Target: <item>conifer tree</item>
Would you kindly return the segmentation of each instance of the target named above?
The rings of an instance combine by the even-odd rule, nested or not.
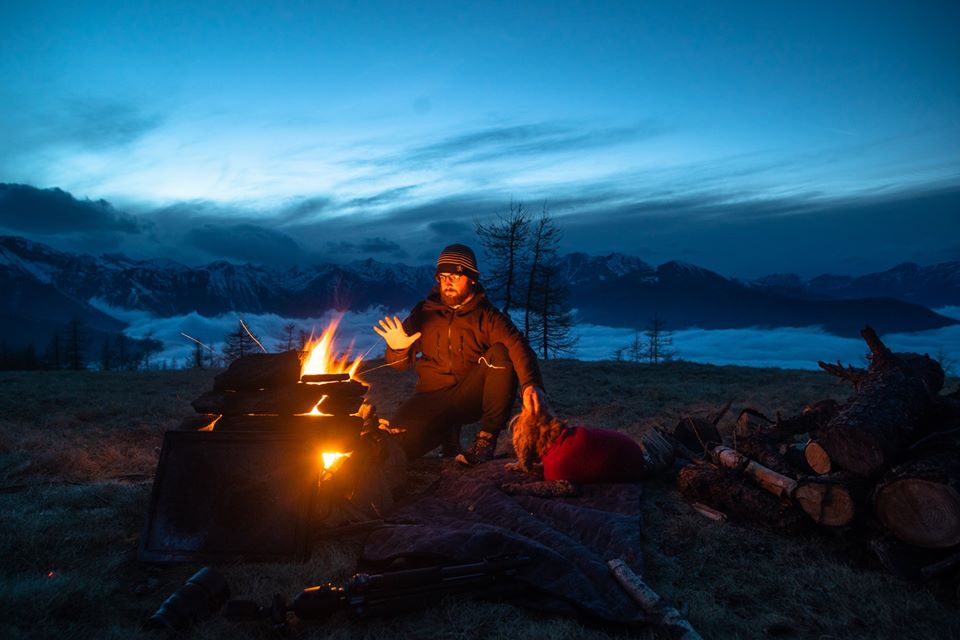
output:
[[[527,257],[527,238],[530,222],[522,203],[517,204],[511,203],[508,213],[499,215],[496,220],[487,224],[475,221],[475,230],[481,241],[487,261],[487,269],[484,275],[484,286],[491,299],[501,302],[501,309],[507,314],[515,307],[520,306],[522,281]]]

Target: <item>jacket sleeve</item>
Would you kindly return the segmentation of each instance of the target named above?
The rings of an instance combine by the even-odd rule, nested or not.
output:
[[[528,386],[544,387],[542,376],[538,364],[537,358],[524,335],[518,330],[510,318],[505,314],[492,307],[489,313],[488,318],[490,328],[489,333],[491,343],[503,343],[507,349],[517,375],[521,393]]]
[[[391,365],[391,369],[402,370],[407,370],[415,362],[416,354],[421,350],[421,340],[419,339],[405,350],[394,350],[387,345],[384,356],[386,364]],[[420,310],[423,303],[419,303],[411,313],[402,323],[405,332],[410,335],[421,330],[420,325]]]

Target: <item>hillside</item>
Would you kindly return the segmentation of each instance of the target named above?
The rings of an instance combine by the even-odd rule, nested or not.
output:
[[[7,410],[0,424],[0,510],[7,532],[0,542],[0,636],[14,638],[85,637],[114,639],[151,638],[138,627],[198,566],[150,567],[136,562],[136,550],[163,432],[193,413],[188,401],[211,387],[214,370],[125,373],[61,372],[0,374],[0,402]],[[688,617],[705,638],[757,638],[778,636],[808,640],[832,637],[856,639],[946,638],[960,635],[956,608],[919,587],[897,580],[879,569],[871,557],[851,556],[842,535],[797,536],[705,520],[678,496],[668,475],[647,482],[643,510],[645,578],[665,597],[688,610]],[[731,399],[735,411],[747,405],[769,414],[797,412],[807,401],[848,395],[847,385],[824,373],[683,364],[657,366],[552,361],[543,363],[547,387],[557,412],[575,422],[618,429],[634,436],[655,425],[673,426],[681,415],[711,413]],[[655,638],[651,632],[603,628],[570,618],[546,618],[506,603],[475,603],[452,597],[436,607],[387,620],[350,622],[338,616],[304,625],[306,637],[367,638],[420,637],[460,639],[483,637],[592,639]],[[362,534],[318,541],[309,562],[221,566],[236,595],[268,602],[274,592],[291,597],[308,585],[349,575],[363,542]],[[381,370],[368,374],[371,399],[388,418],[412,387],[413,375]],[[230,623],[215,615],[190,637],[245,639],[272,637],[268,627],[254,623]],[[439,468],[437,459],[414,464],[410,478],[415,491],[427,491]]]

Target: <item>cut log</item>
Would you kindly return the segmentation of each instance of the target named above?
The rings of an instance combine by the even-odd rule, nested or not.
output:
[[[708,453],[712,447],[723,442],[715,424],[709,420],[701,417],[685,417],[678,422],[672,435],[686,449],[694,453],[702,452]]]
[[[710,465],[690,465],[680,469],[677,479],[679,492],[692,501],[702,502],[725,513],[733,520],[758,524],[791,532],[800,532],[808,526],[809,519],[789,502],[778,499],[771,494],[748,482],[740,475],[731,470]]]
[[[718,464],[748,476],[763,489],[775,496],[795,501],[810,518],[819,524],[830,526],[841,526],[851,523],[855,514],[855,503],[850,488],[836,479],[805,479],[799,481],[779,473],[754,461],[740,453],[726,447],[715,447],[712,453]]]
[[[916,354],[895,354],[886,347],[871,328],[866,327],[861,333],[872,352],[870,368],[855,397],[817,434],[816,439],[828,454],[832,464],[864,476],[870,476],[886,468],[920,432],[920,425],[933,397],[942,388],[944,377],[942,368],[934,359]]]
[[[321,413],[335,415],[351,415],[357,412],[364,400],[363,396],[349,397],[326,396],[320,403],[318,408]]]
[[[290,416],[310,412],[325,395],[320,385],[307,385],[295,384],[279,389],[256,391],[210,391],[195,399],[191,404],[198,413],[210,413],[226,415],[259,414],[286,415]]]
[[[877,486],[874,496],[874,511],[879,521],[901,540],[920,547],[935,549],[944,549],[960,544],[960,454],[957,449],[929,451],[893,468]]]
[[[342,397],[356,397],[365,395],[370,388],[366,385],[356,380],[349,380],[347,381],[328,382],[323,384],[304,384],[304,386],[321,390],[324,395]]]
[[[832,467],[829,457],[821,445],[815,441],[782,445],[781,452],[784,458],[789,465],[804,475],[823,475],[829,473]]]
[[[800,479],[792,497],[814,522],[826,526],[846,526],[852,522],[857,512],[857,495],[861,494],[856,478],[852,478],[843,473],[817,478]]]
[[[324,396],[340,398],[360,398],[369,388],[360,382],[351,380],[346,382],[334,382],[323,384],[294,384],[278,389],[250,391],[212,391],[204,394],[191,403],[197,413],[211,413],[227,415],[256,414],[293,415],[310,412]]]
[[[293,431],[317,434],[323,436],[328,435],[338,437],[342,435],[359,434],[363,425],[363,420],[355,416],[278,416],[256,415],[236,415],[234,416],[224,416],[216,422],[214,429],[218,431],[224,430],[239,431]]]
[[[787,498],[791,497],[797,486],[797,481],[756,462],[739,452],[724,446],[717,446],[712,451],[712,456],[718,464],[749,476],[758,483],[760,487],[778,497]]]
[[[244,356],[233,361],[227,369],[214,378],[214,391],[246,391],[262,389],[272,389],[295,384],[300,380],[301,366],[301,351],[288,351],[281,353],[257,353]]]
[[[318,383],[331,382],[346,381],[350,379],[350,373],[331,373],[329,374],[306,374],[301,377],[300,381],[304,383]]]
[[[657,624],[662,627],[674,638],[681,640],[702,640],[702,637],[676,608],[666,605],[658,594],[648,585],[622,560],[618,559],[608,561],[608,567],[620,585],[641,607],[653,620]]]

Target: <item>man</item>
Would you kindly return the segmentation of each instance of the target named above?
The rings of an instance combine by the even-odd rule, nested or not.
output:
[[[401,406],[391,425],[406,430],[401,441],[409,458],[419,457],[441,444],[448,455],[453,454],[448,443],[455,441],[454,449],[459,449],[459,430],[462,425],[479,421],[482,427],[472,447],[456,456],[462,464],[472,465],[490,460],[494,453],[497,437],[509,420],[519,383],[525,410],[538,414],[546,407],[546,398],[536,356],[509,317],[491,305],[478,281],[480,276],[473,251],[465,245],[455,244],[444,248],[436,262],[436,284],[426,300],[419,302],[402,324],[398,317],[384,317],[374,329],[387,343],[386,362],[399,369],[406,369],[415,362],[418,379],[414,395]]]

